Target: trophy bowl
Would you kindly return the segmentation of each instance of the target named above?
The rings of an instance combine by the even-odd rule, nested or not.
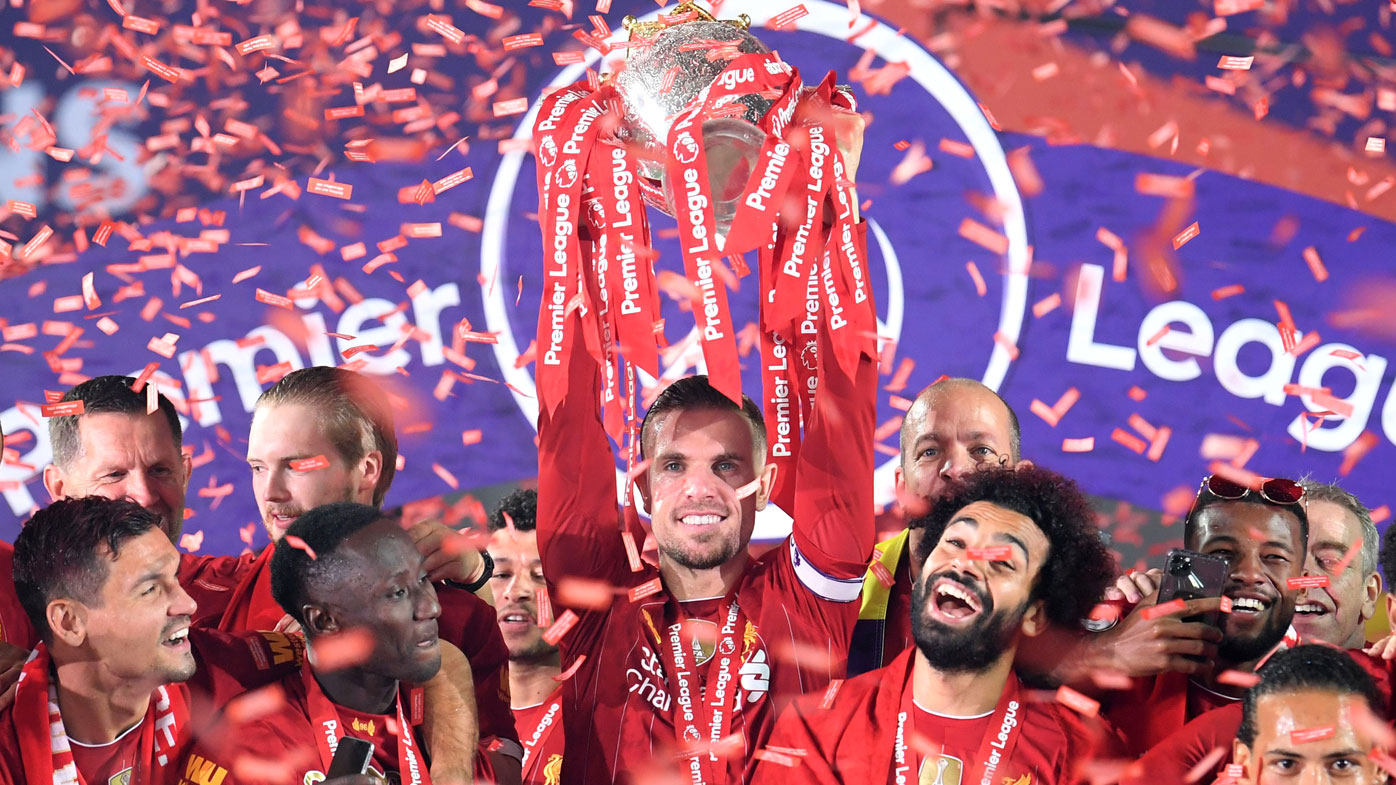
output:
[[[616,77],[616,88],[622,100],[624,113],[620,137],[635,150],[644,201],[669,215],[675,215],[673,191],[665,174],[666,146],[672,121],[709,85],[714,82],[737,54],[766,54],[771,50],[747,30],[745,21],[729,22],[706,18],[667,26],[626,20],[632,37],[649,39],[648,47],[633,49],[625,67]],[[742,113],[702,119],[701,132],[707,157],[708,180],[717,230],[725,234],[735,216],[741,193],[755,165],[767,133],[758,125],[774,102],[756,93],[737,96],[734,100],[746,109]],[[685,45],[707,42],[730,42],[732,46],[707,46],[685,49]],[[665,91],[666,78],[673,81]]]

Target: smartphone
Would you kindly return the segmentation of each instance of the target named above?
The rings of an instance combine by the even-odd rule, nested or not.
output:
[[[366,773],[374,752],[374,744],[369,741],[355,737],[345,736],[339,740],[330,768],[325,777],[327,781],[346,776]]]
[[[1173,549],[1168,554],[1159,589],[1159,605],[1176,599],[1187,600],[1220,597],[1230,571],[1229,562],[1223,558],[1180,549]],[[1200,621],[1219,627],[1219,612],[1213,612],[1185,618],[1189,622]]]

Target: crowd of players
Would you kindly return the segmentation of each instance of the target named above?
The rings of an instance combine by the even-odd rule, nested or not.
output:
[[[1276,478],[1255,489],[1207,477],[1181,527],[1182,547],[1226,560],[1223,597],[1161,603],[1159,571],[1118,575],[1087,499],[1070,480],[1024,459],[1015,413],[996,393],[972,380],[945,379],[923,390],[905,416],[896,484],[908,529],[874,543],[871,446],[876,372],[866,359],[844,376],[833,363],[821,379],[796,468],[792,535],[759,558],[748,553],[755,518],[776,485],[760,411],[749,401],[740,408],[696,376],[670,384],[645,413],[638,489],[650,526],[617,508],[615,464],[598,410],[599,370],[580,351],[568,368],[570,396],[539,418],[540,487],[511,494],[491,516],[487,549],[436,522],[406,526],[381,507],[398,462],[392,403],[370,378],[322,366],[292,371],[260,396],[246,444],[256,500],[273,545],[239,557],[201,556],[178,550],[191,465],[174,406],[162,396],[154,414],[130,377],[95,377],[65,394],[82,412],[49,418],[54,460],[42,477],[54,502],[34,514],[0,558],[0,784],[313,785],[326,779],[343,736],[374,743],[369,772],[328,777],[336,785],[486,781],[535,784],[804,782],[1023,785],[1087,782],[1386,782],[1393,683],[1388,640],[1368,646],[1365,627],[1396,575],[1396,541],[1380,538],[1365,505],[1336,485]]]

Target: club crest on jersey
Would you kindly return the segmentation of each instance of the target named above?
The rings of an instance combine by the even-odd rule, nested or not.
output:
[[[554,753],[549,758],[543,769],[544,785],[559,785],[563,755],[559,753]]]
[[[326,776],[324,773],[317,770],[306,771],[304,776],[302,785],[317,785],[325,780]]]
[[[111,776],[108,780],[108,785],[131,785],[131,779],[133,770],[132,766],[127,768]]]

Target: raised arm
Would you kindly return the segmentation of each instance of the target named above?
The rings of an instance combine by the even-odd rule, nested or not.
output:
[[[619,533],[615,462],[601,418],[600,405],[600,368],[584,347],[579,319],[575,312],[567,317],[568,328],[578,332],[571,348],[571,357],[565,369],[538,362],[539,418],[539,477],[537,527],[540,554],[548,580],[553,584],[566,577],[609,578],[628,564]],[[550,415],[545,376],[565,374],[565,396]]]
[[[861,353],[851,376],[835,359],[828,329],[821,328],[819,338],[820,377],[811,419],[807,424],[796,470],[793,540],[799,554],[828,579],[861,579],[866,570],[875,538],[873,491],[873,435],[876,417],[877,372],[875,360]],[[847,583],[850,599],[857,598],[861,584]],[[865,246],[865,225],[858,226],[857,245]],[[806,585],[812,585],[807,576],[801,575]]]

